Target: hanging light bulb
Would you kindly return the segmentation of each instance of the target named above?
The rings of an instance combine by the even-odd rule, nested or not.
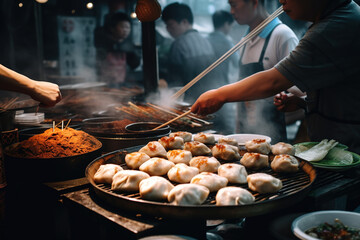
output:
[[[35,1],[42,4],[43,3],[49,2],[48,1],[48,0],[37,0]]]
[[[133,11],[130,15],[131,18],[135,19],[137,16],[138,15],[134,12]]]
[[[92,2],[88,2],[86,5],[86,6],[88,9],[92,9],[94,5],[93,4]]]

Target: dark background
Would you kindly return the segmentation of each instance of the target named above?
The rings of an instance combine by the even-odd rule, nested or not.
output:
[[[99,25],[102,20],[101,9],[104,8],[112,9],[123,8],[130,13],[137,0],[91,0],[94,5],[94,9],[87,9],[84,4],[91,1],[70,0],[50,0],[44,4],[37,3],[35,0],[0,0],[0,64],[1,64],[34,79],[39,79],[43,60],[57,60],[59,55],[58,50],[57,23],[57,16],[61,15],[68,16],[90,16],[95,17]],[[21,2],[23,7],[18,7]],[[36,36],[43,36],[39,38]]]

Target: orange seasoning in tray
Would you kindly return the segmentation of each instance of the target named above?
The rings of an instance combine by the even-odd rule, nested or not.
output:
[[[94,137],[88,134],[83,131],[70,128],[61,129],[59,128],[50,128],[43,133],[33,136],[28,139],[21,142],[11,149],[12,156],[24,158],[52,158],[73,156],[82,154],[93,151],[97,149],[101,146],[101,142]]]

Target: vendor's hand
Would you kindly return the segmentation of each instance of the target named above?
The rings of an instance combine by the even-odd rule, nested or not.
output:
[[[276,107],[278,111],[285,112],[292,112],[298,110],[302,108],[305,108],[305,101],[301,98],[292,94],[287,94],[284,92],[282,92],[274,96],[274,104]]]
[[[217,111],[222,107],[225,102],[221,95],[219,95],[219,93],[217,89],[213,90],[211,90],[206,92],[202,94],[192,106],[191,111],[192,112],[196,114],[205,115],[213,113]]]
[[[40,102],[40,106],[43,107],[51,107],[57,104],[62,98],[58,85],[53,83],[41,81],[35,81],[34,91],[30,96],[35,100]]]

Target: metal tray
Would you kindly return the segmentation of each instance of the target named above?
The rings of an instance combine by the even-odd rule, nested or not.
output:
[[[206,201],[202,205],[186,206],[178,206],[165,202],[158,202],[145,200],[141,199],[139,193],[120,193],[110,190],[110,185],[104,184],[96,184],[94,181],[94,175],[101,164],[113,163],[121,165],[126,169],[125,158],[126,154],[131,152],[138,151],[142,145],[112,152],[102,156],[91,162],[86,169],[85,175],[90,183],[95,195],[106,203],[114,207],[128,211],[160,217],[179,219],[230,219],[254,216],[260,215],[279,210],[295,204],[303,199],[308,193],[316,177],[316,172],[313,166],[309,163],[300,159],[300,169],[297,173],[287,174],[281,174],[273,172],[270,168],[261,171],[272,175],[281,179],[284,187],[278,192],[274,194],[263,194],[253,193],[256,199],[253,204],[238,206],[215,206],[215,193],[211,193]],[[237,185],[248,189],[247,184]],[[252,172],[248,171],[249,175]]]
[[[12,149],[17,143],[6,147],[3,152],[4,158],[5,171],[7,182],[11,184],[35,182],[47,182],[62,181],[84,177],[84,171],[90,162],[102,155],[102,143],[99,141],[97,148],[93,151],[73,156],[52,158],[22,158],[13,156]]]

